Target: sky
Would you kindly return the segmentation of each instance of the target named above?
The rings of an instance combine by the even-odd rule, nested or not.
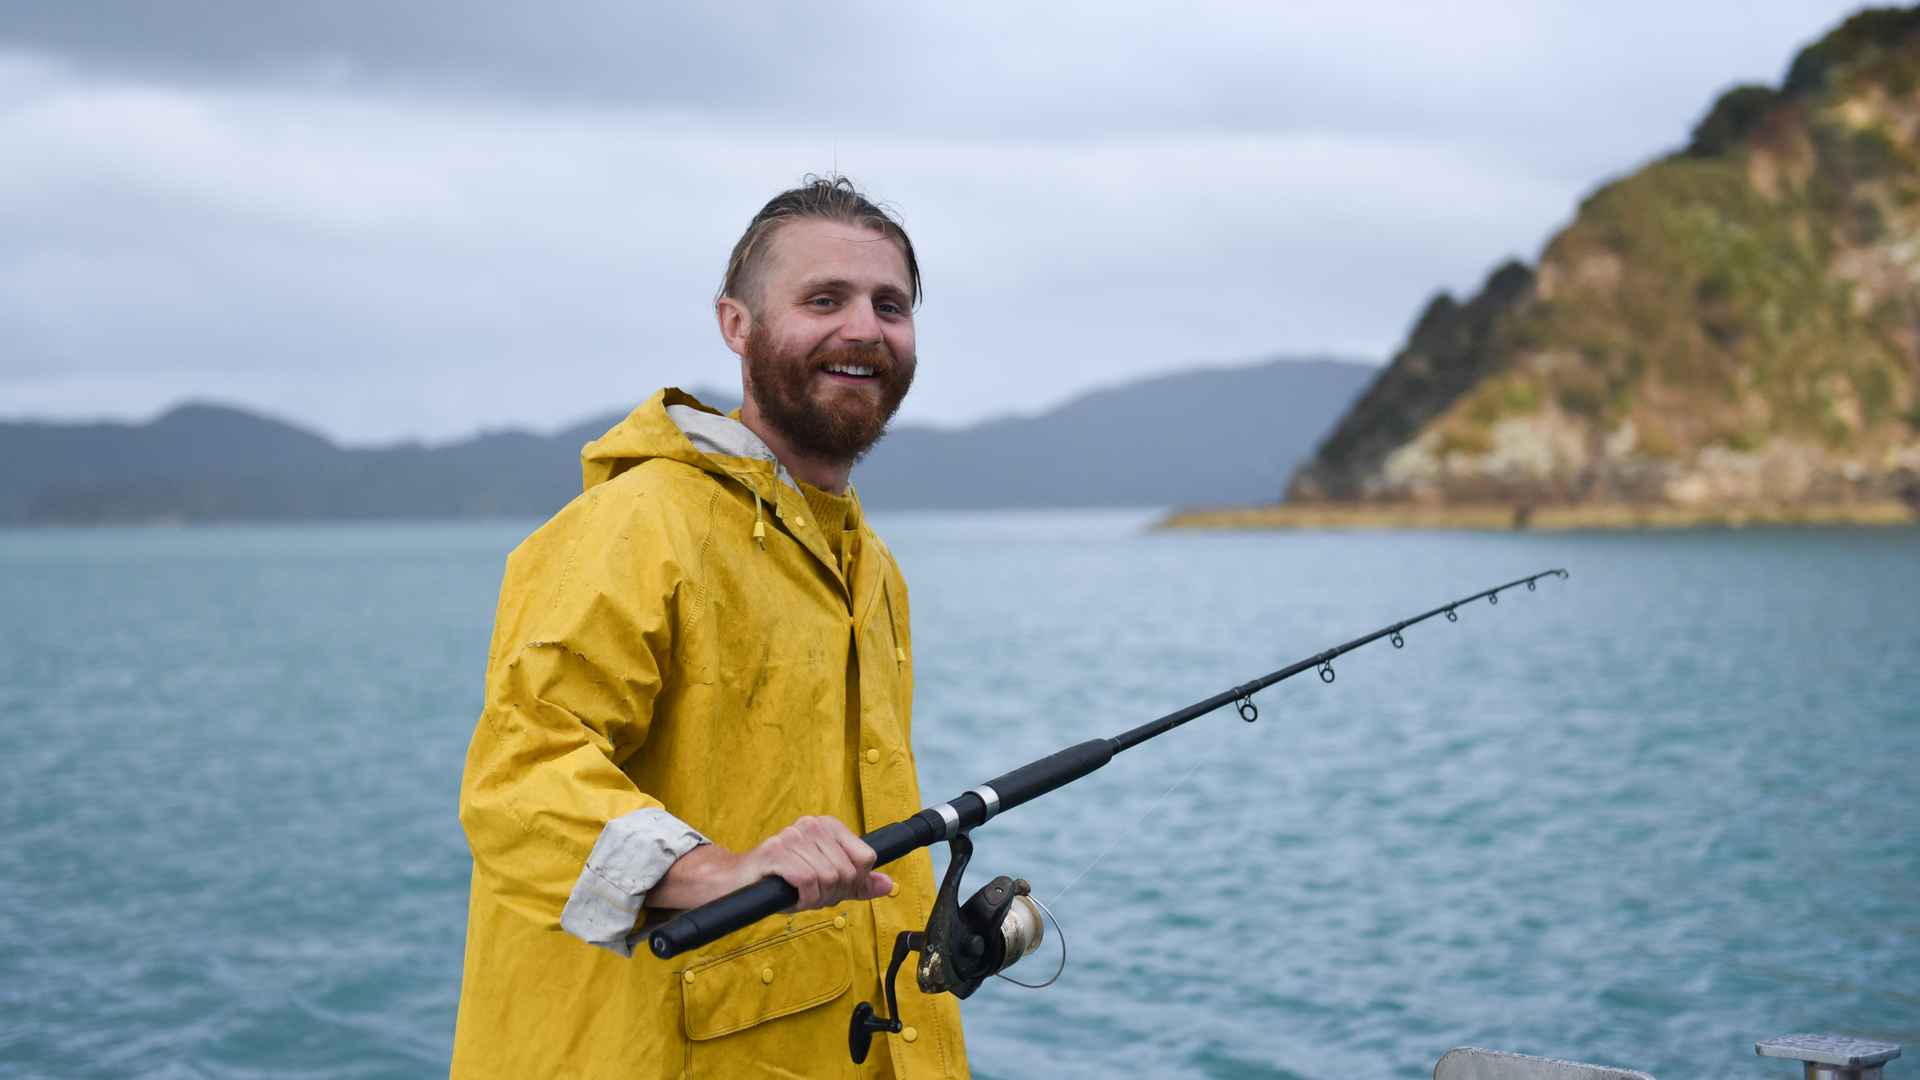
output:
[[[927,283],[917,316],[920,373],[901,419],[945,425],[1043,409],[1089,389],[1161,372],[1295,354],[1387,360],[1435,291],[1469,294],[1506,258],[1532,259],[1593,188],[1679,146],[1719,92],[1739,82],[1778,83],[1793,54],[1859,5],[1761,0],[1457,3],[1015,4],[649,5],[622,0],[265,4],[252,0],[30,0],[0,9],[0,417],[145,419],[184,399],[228,402],[297,421],[349,444],[442,440],[509,426],[546,430],[635,405],[662,385],[738,387],[738,364],[714,330],[712,299],[730,247],[763,202],[809,173],[843,172],[904,218]]]

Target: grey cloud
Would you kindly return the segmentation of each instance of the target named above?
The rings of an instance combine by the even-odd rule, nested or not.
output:
[[[713,75],[732,69],[752,70],[763,60],[768,43],[798,11],[774,4],[751,19],[737,19],[706,7],[585,0],[565,5],[498,0],[484,4],[431,0],[397,4],[372,0],[339,0],[323,4],[262,4],[244,0],[120,0],[93,4],[30,4],[11,10],[0,38],[19,48],[61,56],[106,72],[206,82],[367,80],[374,83],[438,85],[475,92],[513,92],[553,98],[594,98],[655,105],[688,96],[696,76],[719,101],[733,82]]]
[[[930,6],[849,2],[827,10],[780,4],[679,6],[592,0],[561,5],[514,0],[261,4],[240,0],[27,5],[11,13],[0,42],[72,60],[91,70],[179,80],[504,99],[561,106],[663,110],[785,127],[829,123],[858,136],[1098,138],[1150,133],[1359,131],[1468,140],[1514,161],[1583,175],[1683,141],[1693,114],[1671,112],[1676,84],[1698,113],[1713,90],[1738,78],[1775,78],[1787,60],[1781,42],[1804,37],[1846,8],[1843,4],[1472,4],[1377,7],[1332,3],[1117,7],[1087,4]],[[1583,118],[1579,133],[1564,130],[1569,115]]]

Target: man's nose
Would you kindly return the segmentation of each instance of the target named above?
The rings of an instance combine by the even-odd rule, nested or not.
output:
[[[880,342],[882,338],[881,322],[871,301],[862,300],[849,304],[846,310],[847,317],[841,328],[841,336],[848,341],[865,343]]]

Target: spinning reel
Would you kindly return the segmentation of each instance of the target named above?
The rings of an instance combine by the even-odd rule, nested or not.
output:
[[[998,975],[1037,949],[1044,937],[1042,915],[1053,916],[1032,894],[1028,881],[1003,875],[995,878],[962,904],[957,901],[961,880],[975,849],[967,832],[961,830],[948,841],[951,859],[924,930],[899,933],[884,981],[887,1015],[879,1015],[869,1001],[854,1007],[849,1029],[849,1049],[854,1064],[864,1063],[876,1033],[898,1034],[903,1030],[895,980],[909,952],[922,954],[916,969],[917,986],[926,994],[949,992],[964,1000],[990,976]],[[1067,960],[1062,936],[1060,968],[1044,983],[1030,984],[1007,978],[1017,985],[1037,990],[1056,981]]]

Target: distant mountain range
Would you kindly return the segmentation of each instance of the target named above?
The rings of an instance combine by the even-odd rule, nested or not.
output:
[[[377,448],[343,448],[313,431],[235,408],[197,402],[176,407],[147,424],[0,421],[0,525],[513,516],[550,514],[580,490],[579,449],[625,416],[616,412],[546,435],[514,430],[494,432],[440,447],[409,443]],[[955,430],[899,425],[856,470],[853,478],[868,508],[1096,507],[1246,502],[1269,497],[1374,377],[1379,368],[1350,360],[1285,358],[1250,366],[1180,372],[1089,393],[1037,416],[1002,418]],[[738,393],[694,391],[723,410],[738,405]]]

